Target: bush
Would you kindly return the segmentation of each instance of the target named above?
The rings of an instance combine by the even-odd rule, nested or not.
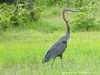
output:
[[[0,29],[3,30],[7,28],[10,23],[10,17],[12,16],[12,12],[13,6],[8,6],[8,5],[4,3],[5,4],[0,5]]]
[[[72,29],[73,27],[72,31],[93,31],[97,30],[95,31],[99,30],[98,27],[99,24],[96,22],[95,16],[95,12],[97,8],[96,3],[90,3],[87,5],[83,6],[78,9],[80,10],[79,14],[74,17],[71,23],[72,25]]]
[[[74,31],[89,31],[95,29],[96,29],[96,24],[94,16],[91,17],[87,14],[89,13],[86,13],[82,12],[78,14],[77,17],[76,16],[72,22],[73,28],[72,26],[73,30]]]
[[[17,26],[27,22],[30,21],[31,17],[30,15],[31,11],[32,10],[30,10],[26,7],[23,8],[23,4],[19,4],[18,7],[16,14],[14,12],[14,7],[15,9],[14,5],[8,5],[4,3],[0,5],[0,30],[4,30],[9,27],[13,25],[13,26]]]

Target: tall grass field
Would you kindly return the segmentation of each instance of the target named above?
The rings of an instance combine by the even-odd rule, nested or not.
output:
[[[42,60],[44,57],[49,48],[58,40],[63,36],[66,34],[66,29],[65,24],[62,18],[61,12],[59,12],[55,10],[54,12],[47,14],[46,13],[47,17],[38,20],[38,21],[30,23],[28,23],[24,26],[21,26],[17,28],[12,28],[5,31],[0,32],[0,75],[100,75],[100,32],[71,32],[70,39],[69,39],[67,48],[64,53],[63,56],[63,66],[61,65],[61,61],[59,57],[57,57],[52,68],[51,67],[52,60],[44,64],[42,64]],[[74,15],[71,13],[70,12],[68,17],[70,22],[70,17]],[[58,15],[50,16],[53,14],[60,14]]]

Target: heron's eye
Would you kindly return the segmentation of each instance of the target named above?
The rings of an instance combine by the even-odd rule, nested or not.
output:
[[[67,42],[66,41],[62,41],[62,43],[67,44]]]

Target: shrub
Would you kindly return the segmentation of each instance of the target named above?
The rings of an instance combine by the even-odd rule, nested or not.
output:
[[[71,23],[72,25],[72,29],[73,27],[72,31],[93,31],[98,30],[98,25],[95,18],[95,12],[97,8],[96,3],[90,3],[87,5],[83,6],[78,9],[80,10],[79,14],[74,17]]]
[[[0,5],[0,30],[4,30],[9,27],[13,25],[13,26],[17,26],[27,22],[30,21],[31,17],[31,15],[30,17],[31,9],[30,11],[27,7],[23,8],[23,4],[19,4],[18,6],[18,9],[15,15],[14,11],[14,7],[15,9],[14,5],[8,5],[4,3]]]

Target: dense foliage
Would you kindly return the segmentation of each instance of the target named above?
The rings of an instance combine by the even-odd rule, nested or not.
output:
[[[88,3],[90,2],[87,2],[86,6],[85,3],[84,5],[85,1],[82,6],[82,3],[80,7],[76,7],[78,8],[79,11],[80,9],[80,13],[74,17],[74,19],[72,21],[73,28],[72,26],[74,32],[75,31],[98,31],[99,29],[99,24],[97,23],[100,23],[96,21],[95,16],[96,18],[97,4],[93,2]],[[78,6],[79,6],[79,4],[75,5]]]
[[[22,4],[17,5],[19,6],[18,10],[15,14],[14,11],[14,5],[8,5],[4,3],[5,4],[0,5],[0,10],[1,8],[0,13],[0,29],[1,29],[5,30],[6,28],[11,26],[12,25],[18,26],[19,25],[22,23],[26,22],[24,21],[30,21],[28,20],[29,18],[30,10],[27,10],[21,7],[24,5]]]
[[[9,27],[13,26],[17,26],[25,24],[23,23],[34,21],[34,19],[37,20],[43,15],[45,14],[46,10],[46,8],[54,6],[57,6],[64,7],[62,6],[74,8],[80,11],[79,14],[74,17],[73,18],[71,24],[72,22],[72,27],[73,29],[71,30],[76,31],[76,30],[79,31],[85,31],[96,30],[100,30],[98,26],[99,26],[99,22],[96,22],[95,15],[97,14],[95,14],[96,12],[95,11],[97,10],[97,6],[98,6],[100,5],[95,2],[96,1],[90,0],[73,0],[75,1],[69,0],[62,0],[64,1],[60,0],[25,0],[26,1],[20,0],[7,0],[9,1],[5,0],[1,0],[2,5],[1,3],[0,8],[0,30],[4,30]],[[18,7],[16,12],[14,12],[14,11],[16,7],[13,3],[17,1],[19,1]],[[30,1],[32,1],[33,6],[32,4],[32,8],[33,7],[30,11],[29,4]],[[30,13],[34,12],[34,16],[35,16],[33,20],[32,15],[32,14]]]

